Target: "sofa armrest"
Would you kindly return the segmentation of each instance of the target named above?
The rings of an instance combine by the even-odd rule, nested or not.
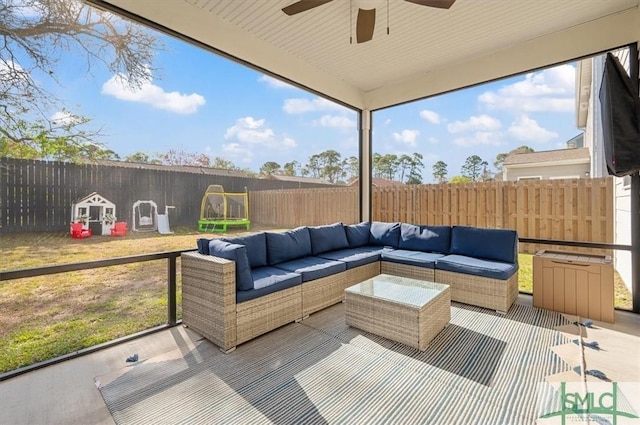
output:
[[[232,349],[236,346],[236,285],[235,262],[228,260],[208,255],[204,255],[194,252],[189,252],[181,254],[182,295],[183,323],[215,344],[225,351]]]

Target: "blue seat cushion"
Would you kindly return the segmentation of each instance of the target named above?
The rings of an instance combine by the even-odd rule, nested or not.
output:
[[[437,260],[436,267],[438,269],[454,272],[504,280],[509,278],[519,269],[517,264],[481,259],[458,255],[449,255]]]
[[[368,222],[362,222],[358,224],[350,225],[345,226],[345,230],[347,238],[349,245],[349,247],[354,248],[365,246],[369,244],[370,232],[370,228],[371,224]]]
[[[268,256],[268,265],[274,265],[311,255],[312,251],[309,231],[307,227],[300,227],[295,229],[280,233],[270,232],[266,233]]]
[[[197,245],[198,253],[202,254],[203,255],[209,255],[209,242],[213,239],[207,238],[201,238],[197,239]]]
[[[254,289],[254,282],[252,277],[245,245],[233,244],[217,239],[212,239],[209,243],[209,254],[218,257],[233,261],[235,262],[236,282],[236,287],[237,291]]]
[[[401,228],[401,223],[398,222],[394,223],[379,222],[375,221],[371,223],[369,243],[370,245],[387,246],[394,248],[398,248],[398,246]]]
[[[387,249],[382,252],[381,257],[383,261],[387,261],[397,263],[427,268],[435,268],[437,260],[444,257],[444,254],[407,250],[391,250]]]
[[[344,226],[342,223],[334,223],[336,224],[313,227],[308,227],[313,255],[317,255],[325,252],[348,248],[349,246]]]
[[[452,230],[450,254],[455,254],[464,256],[517,264],[517,245],[518,239],[517,232],[513,230],[499,229],[491,229],[461,226],[454,226]]]
[[[448,254],[451,240],[451,226],[420,226],[404,223],[402,223],[399,244],[399,249]]]
[[[319,257],[332,260],[343,262],[346,264],[346,270],[375,262],[380,260],[380,254],[384,251],[382,247],[363,246],[358,248],[349,248],[320,254]]]
[[[230,238],[223,238],[223,240],[231,243],[244,245],[247,250],[247,255],[249,260],[250,268],[267,266],[267,242],[265,233],[262,232],[240,237]]]
[[[251,269],[251,274],[254,281],[255,289],[244,291],[236,291],[236,302],[239,303],[253,299],[279,291],[293,287],[302,283],[302,276],[299,274],[268,266]]]
[[[302,275],[302,282],[304,282],[317,279],[347,270],[344,262],[330,260],[323,258],[309,256],[278,264],[275,267],[291,272],[297,273]]]

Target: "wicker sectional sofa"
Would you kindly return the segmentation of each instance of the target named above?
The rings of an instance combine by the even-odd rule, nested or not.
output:
[[[198,251],[181,254],[183,323],[227,352],[240,344],[288,323],[300,320],[315,312],[342,301],[345,288],[382,273],[416,278],[450,284],[452,300],[506,312],[518,296],[517,235],[515,231],[457,226],[421,226],[403,223],[364,222],[352,225],[335,224],[315,227],[302,227],[285,232],[262,232],[242,237],[198,240]]]

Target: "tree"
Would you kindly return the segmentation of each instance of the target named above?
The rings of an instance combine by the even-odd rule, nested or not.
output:
[[[213,161],[210,166],[211,168],[224,169],[233,170],[237,170],[238,168],[230,161],[220,157],[215,157]]]
[[[437,180],[439,184],[440,183],[446,182],[446,176],[448,172],[447,169],[447,164],[441,160],[440,160],[435,163],[434,164],[432,168],[433,172],[433,176],[435,180]]]
[[[375,152],[372,159],[372,171],[373,177],[384,178],[389,179],[393,179],[398,170],[398,159],[397,155],[393,154],[389,154],[381,155]]]
[[[472,179],[471,178],[466,176],[462,176],[456,175],[449,179],[449,183],[454,184],[463,183],[467,183],[472,182]]]
[[[45,89],[44,81],[58,83],[57,69],[60,58],[72,56],[86,63],[88,75],[97,66],[106,66],[112,73],[121,75],[131,87],[139,87],[150,79],[152,61],[157,45],[156,39],[143,27],[86,5],[76,0],[7,0],[0,3],[0,34],[4,41],[0,47],[0,149],[9,149],[32,157],[64,159],[75,159],[89,155],[103,156],[108,150],[96,141],[101,131],[86,129],[90,119],[66,110],[63,101]],[[94,146],[87,150],[86,145]]]
[[[397,167],[399,174],[400,172],[399,180],[403,182],[404,182],[405,173],[410,169],[412,165],[413,159],[412,157],[406,154],[402,154],[397,160]]]
[[[346,177],[348,181],[350,181],[359,176],[359,160],[356,156],[351,156],[344,161],[344,169],[346,173]]]
[[[424,164],[422,163],[423,155],[419,153],[414,153],[412,157],[410,157],[409,162],[409,174],[406,184],[422,184],[422,176],[419,170],[424,167]]]
[[[485,170],[485,168],[488,164],[487,162],[482,160],[478,155],[472,155],[466,159],[465,163],[461,169],[461,175],[469,178],[474,182],[479,180]]]
[[[291,162],[289,162],[284,164],[283,169],[283,174],[289,176],[296,176],[300,168],[300,164],[296,161],[295,160]]]
[[[281,166],[277,163],[273,161],[269,161],[265,163],[260,167],[259,171],[260,175],[266,176],[267,175],[272,174],[281,169]]]
[[[186,166],[190,166],[211,167],[211,162],[209,156],[205,154],[194,153],[188,152],[182,149],[179,150],[175,149],[170,149],[167,153],[158,155],[164,165]]]
[[[155,164],[159,165],[163,162],[159,159],[150,157],[148,154],[141,152],[136,152],[136,153],[126,156],[124,159],[125,162],[129,162],[145,164]]]

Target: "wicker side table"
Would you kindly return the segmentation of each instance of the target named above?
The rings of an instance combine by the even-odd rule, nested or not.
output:
[[[424,351],[432,339],[449,323],[451,315],[450,306],[451,302],[449,285],[382,274],[345,289],[345,312],[347,324],[360,329]]]

